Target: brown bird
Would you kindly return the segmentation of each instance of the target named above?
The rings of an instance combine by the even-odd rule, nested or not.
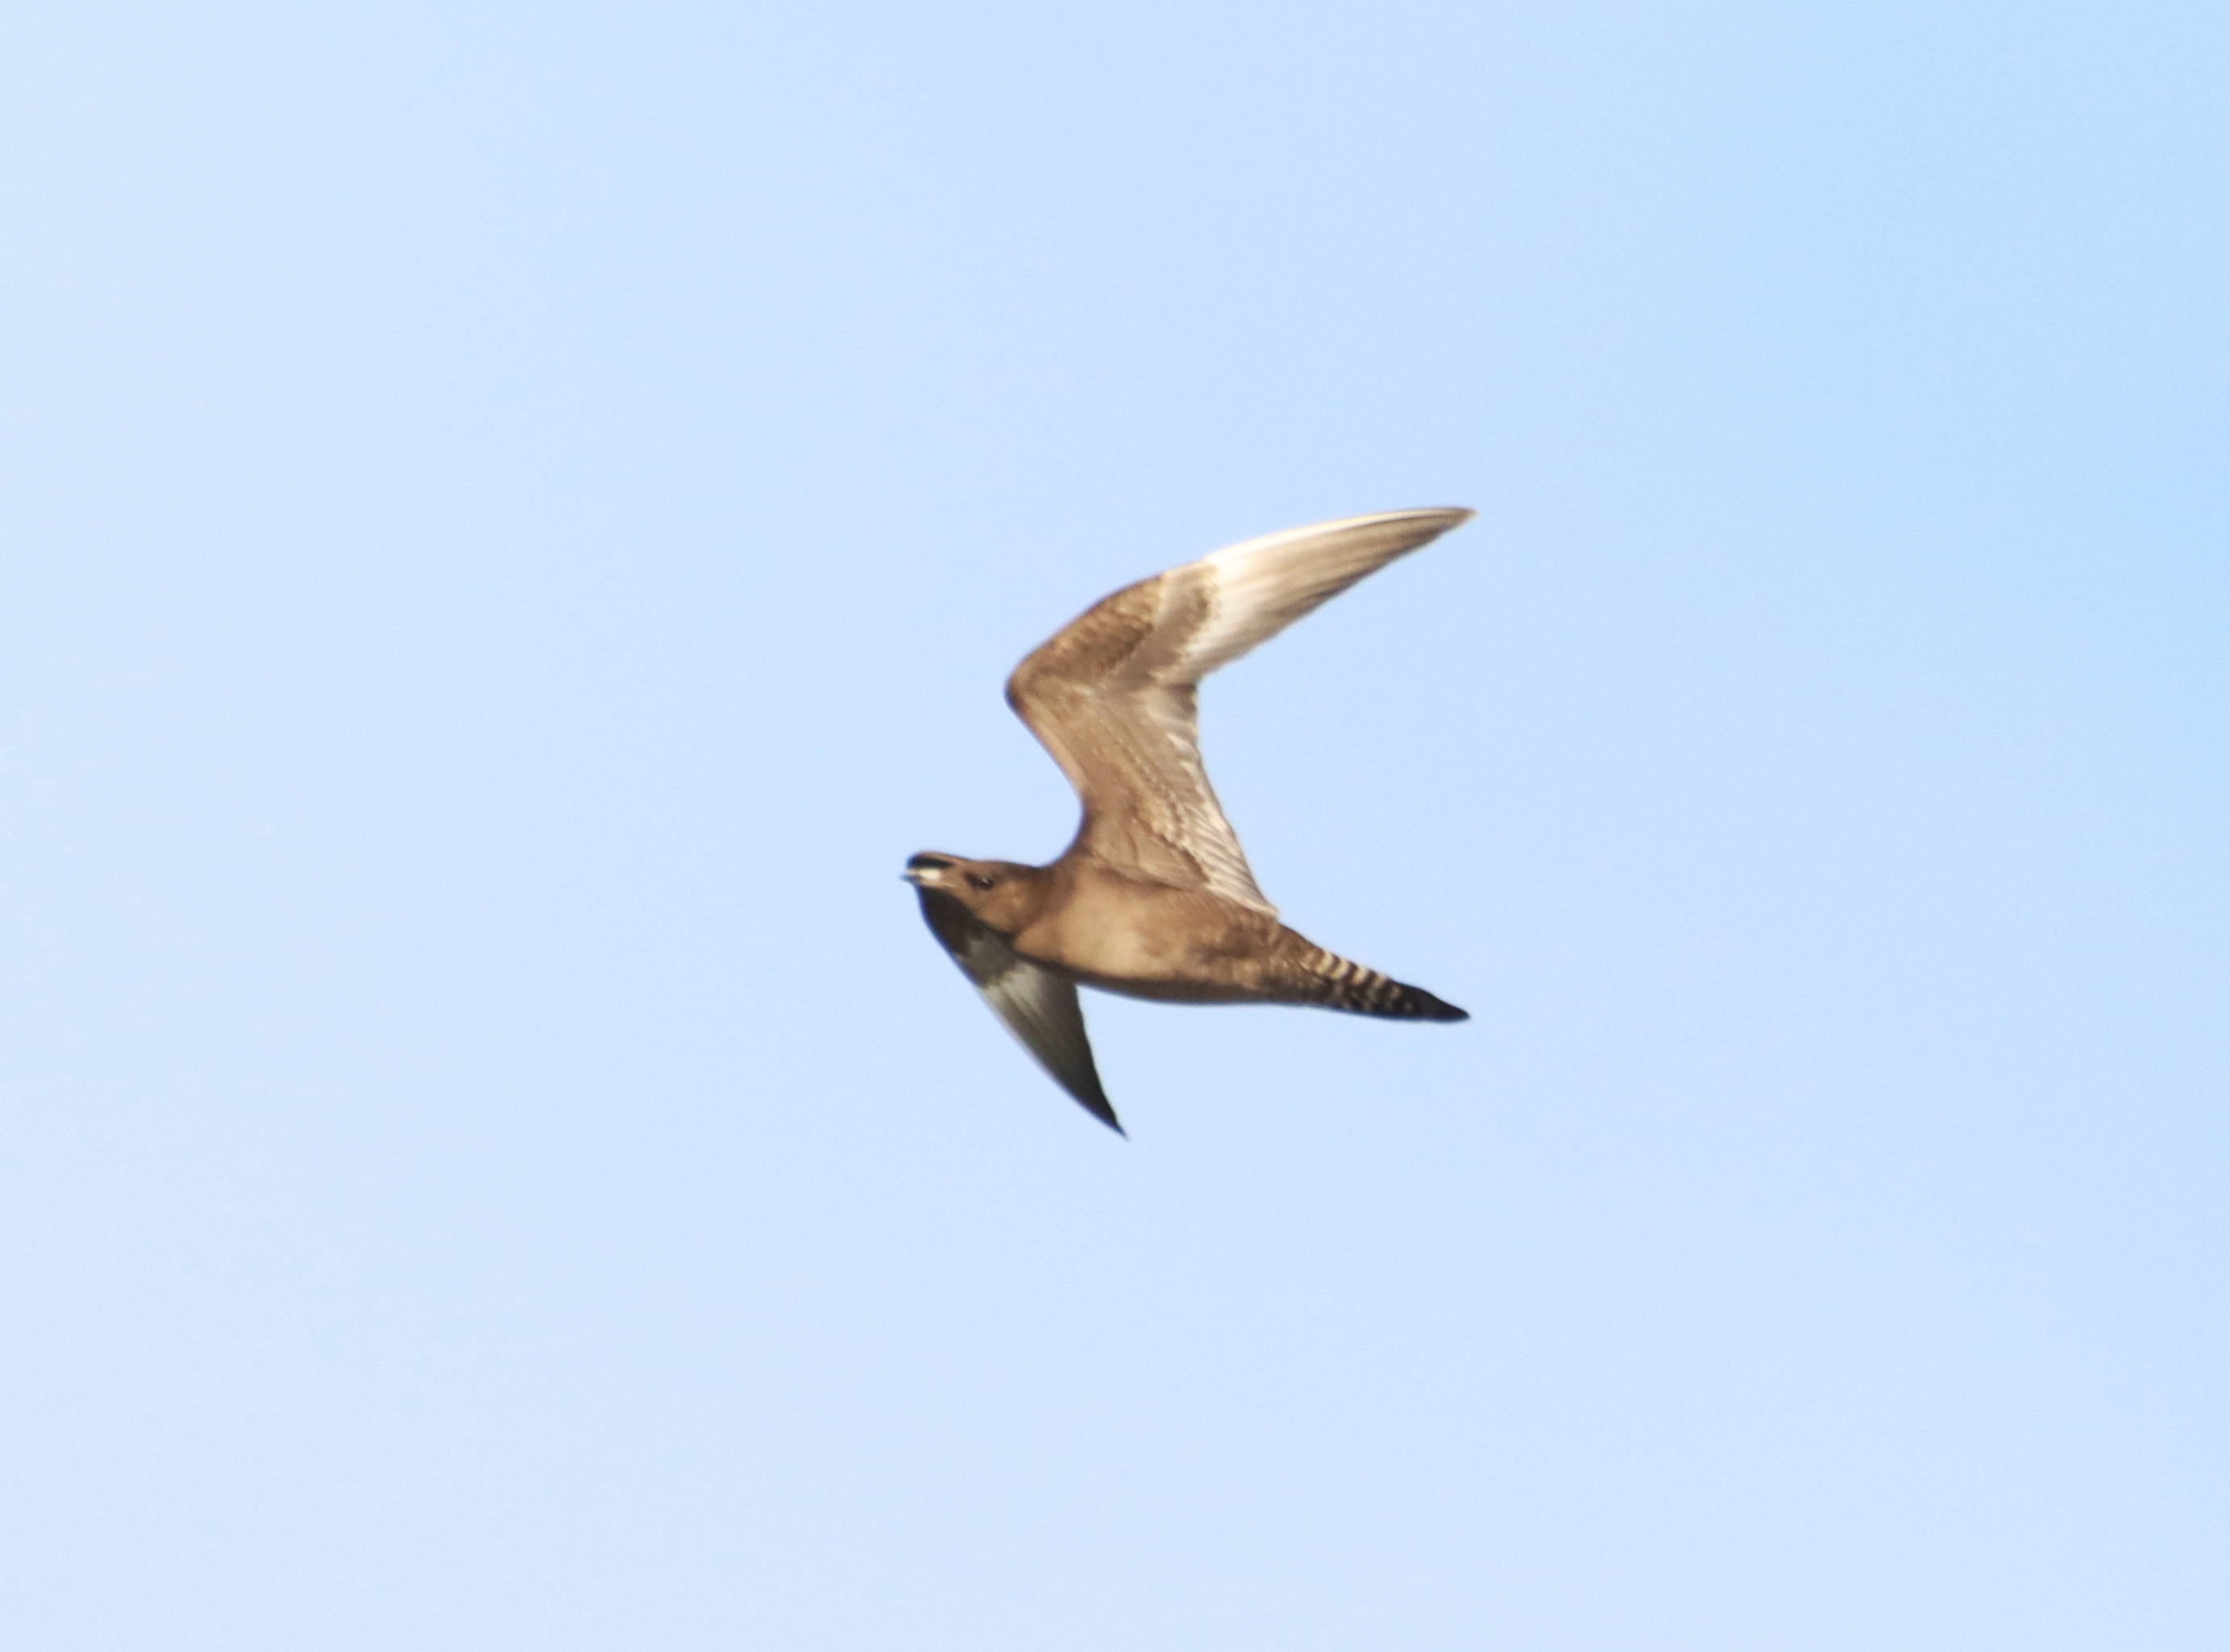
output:
[[[1044,868],[927,852],[912,856],[904,876],[916,886],[928,925],[1002,1020],[1059,1084],[1098,1119],[1121,1133],[1096,1070],[1075,989],[1080,984],[1135,997],[1190,1003],[1256,1002],[1310,1005],[1402,1020],[1462,1021],[1467,1012],[1319,947],[1284,925],[1260,891],[1210,785],[1197,747],[1196,689],[1200,681],[1379,568],[1470,519],[1466,508],[1408,510],[1330,522],[1252,539],[1126,587],[1096,603],[1028,656],[1008,681],[1007,700],[1066,773],[1082,801],[1082,823],[1064,854]]]

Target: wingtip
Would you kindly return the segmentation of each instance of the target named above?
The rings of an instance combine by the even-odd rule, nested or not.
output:
[[[1355,520],[1354,526],[1373,525],[1399,529],[1411,541],[1407,549],[1416,550],[1464,526],[1475,517],[1478,512],[1467,507],[1423,507],[1395,511]]]
[[[1473,519],[1478,513],[1474,508],[1452,506],[1413,507],[1385,513],[1387,519],[1402,519],[1433,520],[1441,524],[1438,532],[1447,532]]]
[[[1359,527],[1375,524],[1410,523],[1430,524],[1434,535],[1450,531],[1472,519],[1478,513],[1473,508],[1451,506],[1408,507],[1361,516],[1316,526],[1319,527]]]

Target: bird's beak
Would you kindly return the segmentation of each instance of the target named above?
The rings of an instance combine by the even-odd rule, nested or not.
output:
[[[932,877],[949,869],[954,863],[950,858],[925,853],[910,857],[901,877],[919,887],[931,887]]]

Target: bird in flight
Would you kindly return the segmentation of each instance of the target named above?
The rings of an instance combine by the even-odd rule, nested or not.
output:
[[[1005,1025],[1074,1100],[1112,1129],[1123,1131],[1098,1075],[1078,999],[1078,984],[1154,1001],[1305,1004],[1400,1020],[1462,1021],[1467,1012],[1318,946],[1284,925],[1259,888],[1208,779],[1197,745],[1198,682],[1372,572],[1469,519],[1469,509],[1432,507],[1340,519],[1248,540],[1122,589],[1093,605],[1024,659],[1006,684],[1007,701],[1059,765],[1082,801],[1082,823],[1062,855],[1042,868],[931,852],[912,855],[903,875],[917,887],[925,922]]]

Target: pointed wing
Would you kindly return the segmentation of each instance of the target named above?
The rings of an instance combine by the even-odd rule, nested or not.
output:
[[[1241,543],[1115,592],[1079,617],[1022,661],[1008,684],[1008,701],[1053,756],[1080,794],[1085,814],[1075,848],[1166,885],[1202,888],[1273,917],[1209,784],[1197,746],[1196,686],[1204,675],[1242,655],[1380,567],[1470,519],[1468,509],[1402,511],[1316,525]]]
[[[1017,955],[992,931],[950,895],[925,888],[919,890],[923,914],[931,930],[1008,1029],[1059,1084],[1090,1113],[1120,1134],[1125,1133],[1099,1081],[1073,983]]]

